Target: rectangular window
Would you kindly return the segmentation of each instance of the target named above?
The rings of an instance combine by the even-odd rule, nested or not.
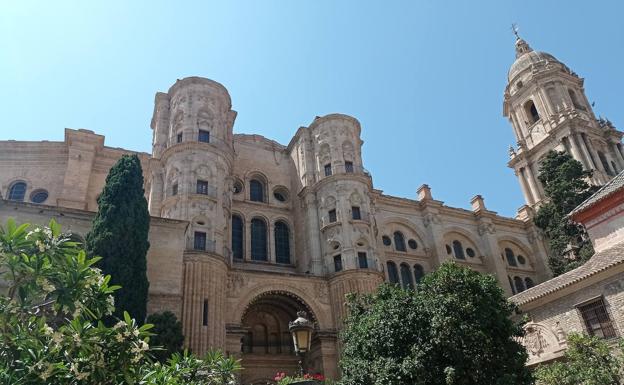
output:
[[[578,307],[586,327],[587,331],[590,336],[595,336],[601,338],[608,339],[616,337],[616,333],[608,313],[604,302],[602,298],[599,299]]]
[[[353,206],[352,209],[352,219],[355,220],[361,220],[361,217],[360,208],[356,206]]]
[[[367,256],[366,252],[359,252],[357,253],[358,257],[358,262],[359,268],[364,268],[364,269],[368,268],[368,265]]]
[[[199,142],[209,143],[210,141],[210,132],[208,131],[203,130],[199,130],[198,139]]]
[[[340,254],[333,257],[334,261],[334,266],[335,272],[340,272],[342,269],[342,259]]]
[[[330,210],[329,209],[328,215],[329,213],[329,222],[332,223],[337,221],[337,219],[336,210],[334,209]]]
[[[177,136],[177,143],[181,143],[183,138],[183,134],[182,133],[178,133]]]
[[[197,232],[197,230],[194,234],[194,249],[197,250],[206,250],[206,233],[204,232]]]
[[[330,176],[332,175],[332,171],[331,164],[327,164],[324,166],[324,170],[325,176]]]
[[[197,182],[196,193],[199,194],[207,195],[208,193],[208,183],[207,181],[197,180]]]
[[[348,173],[353,173],[354,171],[354,169],[353,162],[347,161],[345,161],[345,172]]]
[[[172,196],[176,196],[178,193],[178,184],[176,183],[177,184],[173,184],[172,189]]]
[[[208,300],[206,299],[204,299],[203,303],[202,322],[203,326],[207,326],[208,324]]]

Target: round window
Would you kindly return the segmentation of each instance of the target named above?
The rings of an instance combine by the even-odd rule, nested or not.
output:
[[[280,192],[274,192],[274,195],[275,199],[281,202],[285,202],[286,201],[286,197]]]
[[[475,255],[475,251],[471,248],[467,248],[466,251],[466,253],[469,257],[474,258],[476,254]]]
[[[382,236],[382,241],[385,246],[390,246],[391,244],[391,239],[387,236],[383,235],[385,236]]]
[[[417,240],[411,239],[408,241],[408,245],[411,249],[416,250],[418,246],[417,242],[415,241]]]
[[[522,265],[524,265],[526,263],[526,259],[522,255],[518,255],[517,257],[517,261]]]
[[[31,195],[31,200],[33,203],[37,203],[39,204],[45,202],[48,198],[48,192],[45,190],[42,189],[34,191]]]
[[[238,194],[242,192],[243,188],[243,185],[241,181],[239,180],[237,180],[234,182],[233,189],[234,194]]]

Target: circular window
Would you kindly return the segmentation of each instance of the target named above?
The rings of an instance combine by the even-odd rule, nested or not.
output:
[[[286,202],[288,199],[288,190],[283,187],[279,187],[274,190],[273,195],[276,200],[280,202]]]
[[[466,253],[469,257],[474,258],[476,254],[475,255],[475,251],[471,248],[467,248],[466,251]]]
[[[418,246],[417,242],[413,239],[411,239],[408,241],[408,245],[411,249],[416,250]]]
[[[35,190],[31,195],[31,201],[34,203],[41,203],[45,202],[48,198],[48,193],[46,190],[40,189],[39,190]]]
[[[446,248],[447,255],[448,253],[449,255],[452,254],[452,250],[451,248],[447,243]]]
[[[233,190],[234,194],[238,194],[242,192],[243,190],[243,185],[241,181],[240,180],[236,180],[233,185]]]
[[[517,261],[522,265],[524,265],[526,263],[526,259],[522,255],[518,255],[517,257]]]
[[[382,241],[385,246],[390,246],[391,244],[391,239],[387,236],[383,235],[385,236],[382,236]]]

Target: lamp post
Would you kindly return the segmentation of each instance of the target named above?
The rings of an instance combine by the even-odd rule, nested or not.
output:
[[[303,376],[303,361],[306,353],[310,350],[312,335],[314,327],[314,323],[306,319],[307,315],[305,311],[296,312],[298,317],[296,320],[289,322],[289,330],[293,338],[295,352],[299,357],[299,365],[300,375]]]

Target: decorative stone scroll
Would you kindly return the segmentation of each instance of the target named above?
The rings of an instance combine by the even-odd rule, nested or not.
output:
[[[565,338],[565,334],[562,329],[558,326],[556,331],[542,324],[530,322],[524,326],[525,334],[519,341],[526,349],[529,356],[527,364],[529,366],[549,361],[562,356],[567,346],[567,342]]]

